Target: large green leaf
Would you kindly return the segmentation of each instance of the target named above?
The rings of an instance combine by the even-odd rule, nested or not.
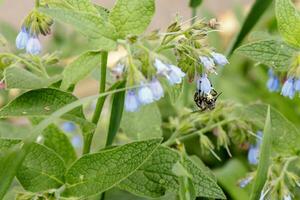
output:
[[[21,141],[22,140],[14,139],[6,139],[0,138],[0,151],[1,153],[8,150],[9,149],[14,146],[20,143]]]
[[[264,41],[259,41],[247,44],[240,47],[235,51],[238,53],[244,55],[256,61],[264,64],[274,68],[275,69],[281,70],[285,69],[286,70],[290,67],[292,60],[293,56],[295,55],[296,51],[295,49],[287,45],[283,42],[274,40],[262,40]]]
[[[43,191],[51,189],[58,188],[64,183],[64,174],[66,170],[65,166],[63,161],[58,155],[48,148],[42,145],[37,144],[33,144],[30,149],[29,153],[26,156],[24,161],[22,165],[18,171],[17,176],[18,179],[22,185],[26,190],[34,192]]]
[[[136,142],[108,150],[103,151],[99,153],[91,154],[82,157],[72,165],[66,174],[67,187],[62,196],[86,197],[103,192],[118,184],[120,182],[129,176],[135,171],[154,153],[161,141],[160,139],[147,140],[149,141]]]
[[[168,191],[172,191],[177,192],[179,189],[179,177],[175,175],[172,171],[174,165],[180,161],[180,156],[178,152],[174,151],[169,148],[165,147],[160,147],[151,157],[145,164],[140,167],[137,171],[122,182],[119,185],[120,188],[128,191],[137,195],[142,196],[153,198],[161,197]],[[192,175],[192,182],[197,196],[221,199],[226,199],[222,191],[214,179],[210,178],[207,172],[198,167],[195,163],[188,158],[184,158],[184,166],[188,173]]]
[[[6,86],[9,89],[17,88],[18,89],[37,89],[47,87],[60,80],[61,78],[60,76],[56,76],[48,79],[44,77],[40,77],[28,71],[23,68],[17,67],[10,67],[5,69],[4,74],[4,75]]]
[[[30,130],[31,129],[27,126],[19,126],[15,124],[4,121],[0,121],[0,138],[20,139],[21,139],[25,137],[29,134]]]
[[[272,2],[274,0],[256,0],[252,7],[243,24],[241,29],[237,35],[232,45],[228,51],[228,53],[229,55],[233,53],[234,51],[240,44],[248,34],[253,28],[267,9]]]
[[[154,14],[155,10],[155,4],[154,0],[117,0],[117,1],[109,16],[110,21],[116,28],[121,37],[125,37],[128,35],[138,35],[144,32],[150,23]]]
[[[78,58],[69,65],[67,66],[63,72],[63,80],[61,85],[61,89],[63,90],[67,90],[70,86],[77,83],[91,73],[92,70],[96,68],[100,64],[101,60],[101,57],[99,52],[86,52],[78,57]]]
[[[300,144],[300,134],[299,130],[280,113],[276,109],[272,108],[271,110],[272,132],[272,147],[275,152],[281,154],[287,155],[296,154],[300,149],[299,142]],[[237,107],[233,113],[237,117],[241,119],[245,120],[253,124],[262,130],[264,126],[265,122],[265,118],[267,111],[268,106],[261,104],[253,104],[255,105],[243,106]]]
[[[69,139],[64,133],[64,132],[59,129],[56,125],[50,125],[50,126],[46,128],[43,132],[43,139],[44,137],[43,143],[44,145],[53,150],[62,158],[67,166],[71,165],[76,159],[76,153]]]
[[[72,7],[74,9],[79,11],[88,12],[93,14],[97,14],[97,10],[92,3],[91,0],[66,0]]]
[[[263,133],[263,137],[262,144],[260,148],[259,163],[258,167],[254,184],[252,190],[251,198],[249,199],[254,200],[259,199],[261,195],[261,191],[262,191],[268,176],[268,172],[270,164],[271,158],[271,142],[273,137],[272,132],[272,123],[270,114],[270,107],[268,107],[267,115],[266,116],[265,125]]]
[[[4,118],[5,117],[9,117],[32,116],[46,116],[50,114],[68,104],[77,100],[78,99],[71,94],[59,90],[47,88],[48,89],[43,89],[33,90],[25,93],[21,95],[8,104],[0,110],[0,117]],[[81,107],[80,107],[73,110],[70,114],[80,117],[84,118],[83,112]]]
[[[296,9],[291,0],[276,0],[276,8],[275,6],[276,15],[278,23],[278,27],[279,31],[283,37],[286,42],[293,46],[300,47],[300,37],[299,39],[300,31],[300,15],[298,11]]]
[[[101,17],[100,15],[77,11],[68,9],[52,8],[40,8],[41,11],[60,21],[71,25],[80,32],[89,37],[90,38],[98,39],[102,37],[113,40],[116,39],[116,31],[113,25],[112,25]]]
[[[162,135],[161,127],[162,121],[161,117],[160,112],[156,104],[150,104],[152,105],[147,105],[140,108],[141,109],[137,112],[132,113],[130,112],[125,112],[123,115],[121,126],[122,129],[129,138],[135,140],[140,140],[152,138],[157,137],[161,137]]]

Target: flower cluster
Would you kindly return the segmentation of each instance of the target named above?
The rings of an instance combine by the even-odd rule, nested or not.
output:
[[[19,49],[26,49],[26,53],[33,55],[37,55],[41,52],[42,48],[39,38],[40,33],[41,34],[45,35],[50,34],[51,30],[50,28],[53,23],[53,20],[49,17],[34,10],[28,16],[25,20],[19,33],[16,39],[16,47]]]
[[[284,82],[281,89],[281,95],[289,98],[292,99],[295,97],[296,93],[296,92],[300,92],[300,78],[296,78],[295,76],[288,76]],[[269,78],[267,82],[267,87],[270,92],[276,92],[280,91],[280,80],[278,75],[276,75],[272,69],[269,69],[269,70],[268,74]]]
[[[158,79],[159,75],[165,77],[168,81],[170,85],[179,84],[181,83],[183,78],[185,75],[180,68],[174,65],[163,63],[160,59],[156,59],[154,63],[154,65],[156,69],[156,75],[148,82],[141,82],[139,88],[127,91],[125,99],[125,110],[129,112],[134,112],[138,110],[141,105],[144,105],[149,104],[160,99],[164,96],[164,90],[159,80]]]

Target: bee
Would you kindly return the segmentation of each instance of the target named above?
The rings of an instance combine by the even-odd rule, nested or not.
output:
[[[197,106],[201,109],[200,111],[202,112],[208,109],[209,110],[214,110],[216,103],[216,102],[218,98],[222,93],[218,93],[215,89],[211,89],[213,90],[208,94],[203,94],[201,91],[201,90],[196,91],[195,95],[194,96],[194,100]]]

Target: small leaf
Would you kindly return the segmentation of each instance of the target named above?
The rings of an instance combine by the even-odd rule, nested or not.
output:
[[[137,171],[122,182],[118,186],[122,189],[126,190],[134,194],[151,198],[157,198],[163,196],[167,191],[171,191],[176,192],[179,190],[179,181],[178,177],[173,172],[174,167],[181,159],[179,153],[170,149],[166,147],[159,147],[158,149],[145,164],[140,167]],[[222,191],[215,181],[205,174],[207,173],[199,168],[189,158],[185,158],[183,166],[186,170],[188,174],[192,175],[192,181],[196,192],[196,196],[203,197],[211,198],[224,199],[225,197]]]
[[[15,67],[10,67],[5,69],[4,74],[5,81],[7,90],[8,89],[15,89],[13,88],[22,89],[37,89],[47,87],[60,80],[61,78],[60,76],[56,76],[48,79],[42,77],[38,77],[38,76],[28,71],[23,68]]]
[[[87,12],[94,14],[97,14],[97,10],[94,6],[90,0],[66,0],[72,7],[74,9],[78,11]]]
[[[108,150],[105,150],[99,153],[91,154],[84,156],[73,164],[66,174],[67,187],[62,196],[82,197],[86,197],[106,191],[126,178],[139,168],[156,150],[161,141],[159,138],[151,140],[139,142],[135,142],[122,146]]]
[[[256,0],[251,9],[244,22],[240,31],[236,37],[233,43],[228,52],[228,55],[231,55],[234,51],[240,44],[248,34],[253,28],[270,5],[271,4],[273,0]]]
[[[296,9],[291,0],[276,0],[276,4],[275,9],[278,25],[278,28],[280,33],[283,37],[286,42],[293,46],[300,47],[300,37],[299,39],[300,31],[300,15],[298,11]]]
[[[254,43],[247,44],[240,47],[236,50],[236,52],[242,55],[244,55],[256,61],[272,67],[275,69],[280,70],[286,70],[290,67],[292,60],[293,56],[295,55],[296,51],[294,48],[290,47],[284,43],[280,41],[270,40],[263,40],[265,41],[252,42]]]
[[[125,91],[121,92],[120,92],[113,95],[113,99],[112,103],[111,114],[109,123],[109,127],[108,131],[107,138],[106,146],[110,146],[113,142],[113,140],[115,137],[119,129],[123,113],[124,108],[125,92]],[[118,88],[117,86],[117,89],[124,88],[126,84],[125,80],[123,83],[122,82]]]
[[[253,200],[259,199],[261,195],[261,191],[262,191],[264,186],[267,179],[270,162],[271,154],[271,148],[273,138],[274,140],[272,133],[272,126],[270,106],[269,105],[267,112],[264,130],[263,133],[263,137],[262,144],[260,148],[259,162],[255,180],[253,186],[251,195],[250,199]]]
[[[55,188],[59,188],[64,183],[64,179],[63,179],[66,168],[65,168],[63,160],[56,154],[51,150],[42,145],[37,144],[33,144],[30,149],[30,150],[26,156],[24,161],[17,174],[17,177],[21,184],[25,189],[29,191],[36,192],[43,191]]]
[[[91,73],[92,70],[96,68],[100,64],[101,60],[101,57],[99,52],[86,52],[78,57],[78,58],[69,65],[67,66],[63,72],[63,80],[61,85],[61,89],[63,90],[67,90],[70,86],[77,83]]]
[[[60,21],[71,25],[77,30],[88,37],[96,39],[102,37],[113,40],[116,38],[116,31],[114,27],[109,23],[103,19],[100,15],[83,12],[76,11],[68,9],[52,8],[40,8],[40,12],[41,11]]]
[[[116,28],[119,34],[123,38],[129,35],[138,35],[144,32],[150,23],[154,14],[155,10],[155,4],[154,0],[118,0],[111,12],[109,17],[110,21]]]
[[[129,138],[133,140],[140,140],[153,138],[162,136],[161,126],[162,122],[160,112],[156,104],[152,104],[141,107],[139,111],[134,113],[126,112],[123,115],[121,126],[122,129]]]

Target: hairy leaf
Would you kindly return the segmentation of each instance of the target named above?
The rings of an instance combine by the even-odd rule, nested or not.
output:
[[[140,196],[144,196],[154,198],[160,197],[164,195],[167,191],[173,191],[175,192],[179,190],[179,177],[173,173],[173,169],[174,165],[180,161],[180,156],[178,152],[174,151],[169,148],[165,147],[159,147],[158,149],[145,164],[140,167],[137,171],[122,182],[118,186],[122,189],[126,190]],[[192,182],[194,186],[195,190],[197,196],[212,198],[224,199],[225,197],[222,191],[215,181],[207,175],[205,171],[200,168],[193,162],[188,158],[184,158],[184,166],[188,173],[192,175]]]
[[[96,68],[100,64],[101,60],[101,57],[99,52],[86,52],[78,57],[78,58],[69,65],[67,66],[63,72],[63,80],[61,85],[61,89],[63,90],[67,90],[70,86],[77,83],[91,73],[92,70]]]
[[[12,147],[20,143],[21,141],[22,140],[14,139],[6,139],[0,138],[0,152],[2,152],[6,151]]]
[[[112,10],[109,17],[110,21],[116,28],[121,37],[125,37],[128,35],[137,35],[143,33],[150,23],[155,11],[155,4],[154,0],[117,0],[116,4]]]
[[[72,10],[68,9],[52,8],[41,8],[40,10],[43,12],[60,21],[71,25],[76,29],[85,35],[90,38],[98,39],[102,37],[113,40],[116,39],[116,31],[114,27],[108,22],[103,19],[100,15],[77,11]]]
[[[123,115],[121,126],[122,129],[129,138],[135,140],[140,140],[152,138],[156,137],[160,137],[162,136],[161,125],[162,124],[161,115],[159,110],[156,104],[150,104],[152,105],[148,105],[141,107],[139,111],[134,113],[126,112]]]
[[[244,22],[240,31],[236,37],[233,43],[228,52],[229,55],[233,53],[234,51],[240,44],[248,34],[253,28],[270,5],[271,4],[273,0],[256,0],[251,9]]]
[[[247,44],[240,47],[235,51],[238,53],[244,55],[258,62],[262,63],[266,65],[271,66],[275,69],[282,70],[287,70],[289,67],[292,61],[293,56],[295,55],[296,51],[294,48],[290,47],[284,43],[280,41],[270,40],[263,40],[265,41],[252,42],[254,43]]]
[[[92,3],[91,0],[66,0],[73,8],[74,9],[79,11],[88,12],[93,14],[97,14],[97,10]]]
[[[42,77],[38,77],[38,76],[28,71],[23,68],[15,67],[10,67],[5,69],[4,74],[5,81],[7,89],[11,89],[15,88],[20,89],[37,89],[47,87],[60,80],[61,78],[60,76],[56,76],[48,79]]]
[[[33,144],[30,149],[29,153],[26,156],[24,161],[22,165],[18,171],[17,176],[18,179],[22,185],[26,190],[34,192],[43,191],[51,189],[60,187],[64,182],[63,176],[66,170],[63,160],[56,154],[53,151],[42,145],[37,144]]]
[[[18,139],[21,139],[25,137],[29,134],[30,130],[30,128],[26,126],[19,126],[15,124],[4,121],[0,121],[0,138]]]
[[[299,130],[280,113],[276,109],[272,108],[271,110],[272,132],[272,147],[276,153],[287,155],[294,154],[298,153],[300,149],[299,145],[300,141],[300,134]],[[233,114],[238,117],[251,123],[262,129],[263,129],[268,106],[261,104],[254,104],[254,105],[238,107]]]
[[[279,31],[283,37],[286,42],[293,46],[300,47],[300,37],[299,39],[300,31],[300,15],[298,11],[296,9],[291,0],[276,0],[276,3],[275,10],[278,23],[278,27]]]
[[[72,165],[66,174],[67,187],[62,196],[87,197],[105,191],[114,186],[129,176],[149,158],[157,148],[161,141],[159,138],[151,140],[139,142],[135,142],[122,146],[108,150],[103,151],[99,153],[91,154],[84,156]]]

